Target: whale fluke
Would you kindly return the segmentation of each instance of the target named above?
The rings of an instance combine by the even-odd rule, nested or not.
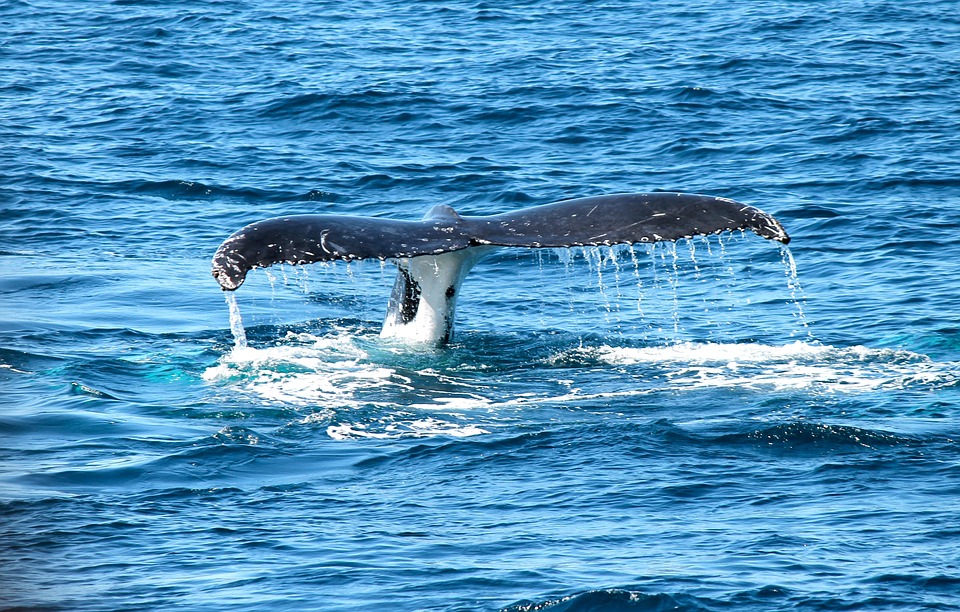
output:
[[[456,296],[463,279],[475,263],[494,247],[549,248],[644,243],[674,240],[735,230],[751,230],[764,238],[787,244],[790,238],[778,220],[758,209],[726,198],[684,193],[658,192],[598,196],[568,200],[491,216],[464,217],[445,204],[433,207],[421,221],[404,221],[379,218],[331,215],[297,215],[268,219],[245,226],[223,241],[212,260],[212,272],[223,290],[234,291],[242,285],[249,270],[284,263],[296,265],[330,260],[390,259],[397,263],[399,272],[381,335],[441,344],[451,338]]]
[[[653,193],[619,194],[573,199],[492,216],[463,217],[447,206],[436,206],[422,221],[404,221],[379,218],[332,215],[300,215],[272,218],[248,225],[234,233],[221,244],[213,259],[213,273],[224,290],[235,290],[242,284],[248,271],[280,263],[301,264],[332,260],[393,259],[439,254],[481,245],[538,248],[611,245],[674,240],[735,230],[752,230],[762,237],[788,243],[789,237],[779,221],[759,209],[724,198],[682,193],[657,192]]]

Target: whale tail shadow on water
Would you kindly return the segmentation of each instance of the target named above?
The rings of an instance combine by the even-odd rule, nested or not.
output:
[[[280,263],[304,264],[322,261],[371,259],[394,260],[399,270],[380,336],[443,345],[452,335],[457,294],[467,273],[479,259],[498,247],[542,248],[626,244],[667,241],[734,230],[751,230],[763,237],[787,244],[790,238],[778,220],[756,208],[724,198],[682,193],[657,192],[598,196],[563,201],[492,216],[462,217],[447,205],[434,206],[420,222],[334,215],[300,215],[273,218],[253,223],[235,232],[220,245],[212,261],[212,272],[224,291],[235,291],[244,281],[247,271]]]

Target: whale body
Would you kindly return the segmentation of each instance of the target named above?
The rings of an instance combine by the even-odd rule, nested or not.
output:
[[[446,204],[433,207],[421,221],[334,215],[298,215],[278,217],[255,222],[236,231],[221,244],[212,259],[212,273],[224,291],[234,291],[242,285],[249,270],[284,263],[296,265],[323,261],[373,259],[394,261],[399,269],[380,336],[436,345],[447,343],[452,337],[457,296],[467,274],[480,259],[499,247],[554,248],[660,242],[737,230],[751,230],[762,237],[786,244],[791,240],[782,225],[770,215],[754,207],[725,198],[674,192],[655,192],[605,195],[567,200],[491,216],[463,217]]]

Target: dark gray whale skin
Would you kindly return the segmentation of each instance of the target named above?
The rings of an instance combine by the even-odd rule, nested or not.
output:
[[[406,221],[367,217],[331,215],[300,215],[271,218],[248,225],[234,233],[221,244],[212,260],[212,272],[223,290],[232,291],[241,286],[249,270],[281,263],[302,264],[331,260],[394,259],[439,254],[483,245],[535,248],[608,245],[668,241],[735,230],[751,230],[764,238],[787,244],[791,240],[779,221],[757,208],[728,199],[704,195],[669,192],[615,194],[573,199],[491,216],[462,217],[446,205],[435,206],[422,221]]]

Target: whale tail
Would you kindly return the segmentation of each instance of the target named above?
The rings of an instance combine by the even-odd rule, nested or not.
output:
[[[476,262],[497,247],[549,248],[643,243],[669,241],[735,230],[750,230],[767,239],[788,243],[789,235],[775,218],[756,208],[724,198],[692,194],[659,192],[609,195],[568,200],[492,216],[464,217],[445,204],[433,207],[421,221],[400,221],[388,219],[331,215],[306,215],[279,217],[253,223],[235,232],[220,245],[212,261],[212,273],[224,291],[237,290],[250,270],[280,263],[301,264],[332,260],[391,259],[398,265],[398,275],[389,303],[381,336],[441,345],[451,339],[457,295],[464,278]]]
[[[456,307],[461,285],[469,272],[477,262],[496,248],[492,246],[474,246],[433,255],[394,258],[398,272],[388,305],[380,335],[384,338],[395,338],[406,342],[439,345],[446,344],[452,338]],[[447,220],[456,224],[464,219],[450,207],[445,205],[438,205],[429,210],[423,220]]]

